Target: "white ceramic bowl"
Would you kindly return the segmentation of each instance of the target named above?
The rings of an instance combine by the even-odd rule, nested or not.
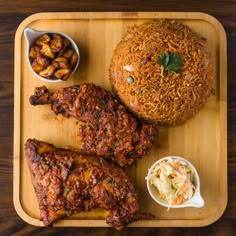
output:
[[[51,34],[55,33],[58,34],[67,39],[70,41],[72,48],[77,54],[78,55],[78,59],[76,64],[70,76],[72,76],[77,69],[80,59],[80,55],[78,47],[74,40],[69,37],[69,36],[65,34],[60,32],[50,31],[40,31],[29,28],[25,28],[24,33],[25,38],[27,43],[27,61],[30,68],[33,74],[38,78],[44,81],[49,82],[59,82],[63,81],[59,79],[57,80],[48,79],[41,76],[32,69],[31,62],[29,56],[30,49],[31,47],[35,42],[38,38],[47,33],[47,34]]]
[[[199,208],[204,206],[204,201],[200,193],[200,179],[197,171],[193,165],[192,163],[191,163],[187,160],[181,157],[175,156],[166,156],[168,157],[164,157],[155,162],[148,171],[148,173],[145,179],[146,179],[148,191],[150,195],[156,202],[162,206],[169,208],[178,208],[191,207],[195,207]],[[170,159],[176,159],[180,160],[184,162],[190,167],[194,174],[194,178],[195,182],[194,184],[196,188],[195,191],[195,192],[192,198],[184,202],[180,205],[172,205],[170,206],[167,202],[160,198],[158,191],[154,186],[152,186],[150,182],[152,170],[163,161]]]

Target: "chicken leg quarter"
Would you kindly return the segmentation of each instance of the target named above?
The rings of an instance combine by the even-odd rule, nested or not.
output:
[[[82,140],[82,147],[80,151],[85,154],[102,156],[107,159],[111,160],[121,166],[127,166],[132,164],[136,158],[147,155],[150,149],[157,138],[157,128],[151,124],[142,122],[140,121],[127,111],[125,107],[108,91],[94,84],[90,83],[91,84],[81,84],[70,87],[62,88],[58,91],[54,93],[50,92],[45,86],[35,88],[35,93],[30,98],[30,103],[34,105],[51,104],[51,109],[57,114],[61,114],[67,118],[72,117],[84,123],[79,129],[79,134]]]
[[[66,149],[57,148],[53,145],[34,139],[28,139],[25,146],[26,159],[28,164],[34,189],[36,193],[39,204],[41,221],[47,226],[51,225],[56,221],[67,216],[84,211],[90,211],[96,208],[102,208],[108,211],[106,222],[111,226],[117,229],[121,229],[129,223],[138,219],[154,217],[149,214],[139,214],[138,198],[132,183],[122,168],[110,162],[108,162],[102,158],[84,155],[74,151]]]

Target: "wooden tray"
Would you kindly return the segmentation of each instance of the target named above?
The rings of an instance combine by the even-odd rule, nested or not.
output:
[[[135,24],[140,24],[151,19],[162,18],[176,19],[186,24],[208,40],[208,45],[212,53],[215,75],[215,94],[211,96],[202,110],[193,118],[180,126],[160,129],[159,139],[148,157],[138,160],[137,164],[127,169],[128,174],[134,182],[139,197],[141,211],[156,214],[157,220],[141,220],[132,223],[128,226],[135,227],[188,226],[203,226],[208,225],[220,218],[226,208],[227,200],[227,93],[226,36],[222,25],[213,17],[203,13],[169,12],[109,12],[103,13],[85,12],[76,12],[72,13],[41,13],[30,16],[21,23],[16,33],[15,39],[14,112],[14,203],[16,211],[22,219],[31,224],[38,226],[43,225],[39,218],[39,212],[37,200],[32,186],[28,168],[24,155],[24,143],[29,138],[34,138],[52,143],[59,147],[76,147],[77,139],[75,129],[76,122],[73,118],[67,119],[54,115],[49,106],[42,106],[34,107],[29,104],[28,100],[35,87],[45,85],[54,91],[60,88],[83,82],[93,82],[111,91],[108,74],[108,70],[113,50],[125,32],[128,26]],[[201,189],[202,195],[205,200],[205,206],[201,208],[172,209],[168,211],[154,202],[149,195],[146,187],[145,178],[148,169],[155,160],[168,155],[177,155],[185,157],[195,165],[199,172],[201,180]],[[75,40],[79,47],[81,55],[80,65],[72,79],[66,82],[54,83],[45,83],[36,78],[31,72],[26,60],[26,43],[23,33],[24,27],[31,27],[38,30],[50,30],[59,31],[69,35]],[[98,209],[91,212],[77,214],[57,222],[53,226],[94,226],[98,227],[107,226],[105,219],[105,211]]]

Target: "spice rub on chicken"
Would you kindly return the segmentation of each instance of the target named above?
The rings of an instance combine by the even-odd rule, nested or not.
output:
[[[52,94],[45,86],[35,88],[35,93],[30,98],[31,105],[51,104],[51,109],[57,114],[61,114],[68,118],[71,116],[84,123],[79,128],[79,135],[82,141],[82,152],[86,154],[102,156],[107,159],[111,160],[121,166],[127,166],[132,164],[136,158],[147,155],[157,137],[157,128],[151,124],[142,122],[127,112],[126,108],[121,104],[117,100],[110,92],[94,84],[90,83],[91,84],[82,84],[64,88]]]
[[[123,170],[123,169],[101,158],[81,154],[71,150],[57,148],[53,145],[34,139],[28,139],[25,146],[26,157],[30,172],[34,189],[38,199],[41,219],[46,226],[52,225],[56,221],[67,216],[84,211],[90,211],[95,208],[102,208],[109,211],[108,215],[106,219],[107,224],[117,229],[121,229],[127,224],[140,218],[151,217],[149,214],[139,214],[139,208],[137,198],[133,184]]]

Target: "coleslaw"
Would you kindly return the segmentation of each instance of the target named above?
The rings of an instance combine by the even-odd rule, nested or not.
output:
[[[150,183],[157,189],[159,194],[160,198],[167,202],[169,204],[169,208],[173,205],[180,205],[184,202],[190,199],[194,195],[195,191],[194,178],[194,174],[193,170],[189,167],[187,163],[181,160],[172,158],[169,158],[162,161],[152,169],[149,178]]]

